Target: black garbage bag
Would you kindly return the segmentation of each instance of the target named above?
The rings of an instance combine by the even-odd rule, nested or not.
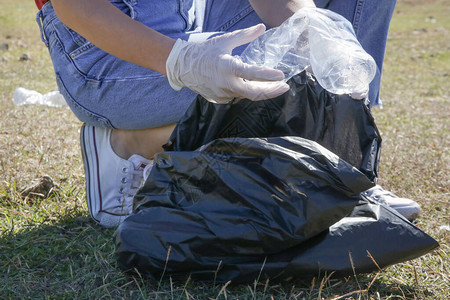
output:
[[[356,272],[369,272],[388,265],[410,259],[423,254],[437,246],[436,242],[394,211],[367,200],[358,194],[374,184],[364,174],[315,142],[298,137],[277,138],[239,138],[217,139],[193,152],[168,152],[157,154],[155,166],[145,184],[136,197],[135,210],[119,227],[116,233],[116,251],[120,268],[145,275],[157,281],[163,274],[182,281],[189,276],[195,280],[215,281],[222,282],[231,280],[235,283],[250,282],[258,278],[269,278],[273,281],[291,277],[305,278],[335,271],[337,275],[347,275]]]
[[[332,95],[325,91],[305,72],[290,80],[291,92],[271,100],[256,102],[237,100],[231,105],[212,104],[199,97],[175,130],[164,152],[156,155],[154,167],[144,186],[135,197],[134,212],[116,229],[115,240],[119,267],[126,271],[136,271],[158,281],[163,275],[182,280],[189,276],[193,279],[211,281],[253,282],[257,277],[275,280],[310,277],[333,271],[338,275],[347,275],[356,272],[369,272],[385,266],[419,256],[436,247],[436,242],[394,211],[371,202],[359,193],[374,185],[381,141],[372,118],[364,103],[345,96]],[[270,110],[266,108],[272,104],[279,108]],[[302,118],[310,120],[312,129]]]
[[[178,124],[164,148],[168,151],[192,151],[204,145],[217,138],[242,137],[246,138],[255,137],[265,137],[298,136],[315,141],[336,154],[342,159],[358,168],[372,180],[376,179],[378,168],[378,160],[381,147],[381,138],[369,109],[364,101],[356,100],[347,95],[336,95],[328,92],[319,85],[312,75],[305,71],[293,77],[288,83],[291,89],[286,93],[278,97],[263,101],[251,101],[247,99],[236,99],[227,105],[216,105],[199,96]]]

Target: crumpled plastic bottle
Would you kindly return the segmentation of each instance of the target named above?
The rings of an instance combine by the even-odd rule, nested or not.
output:
[[[38,92],[33,90],[29,90],[22,87],[19,87],[14,91],[13,96],[13,103],[17,106],[35,104],[44,105],[54,107],[63,107],[68,106],[64,98],[59,91],[54,91],[44,94]]]
[[[369,85],[376,73],[376,63],[370,55],[366,53],[358,41],[350,22],[340,15],[329,10],[317,8],[304,8],[299,10],[291,17],[278,27],[271,29],[250,44],[243,52],[240,57],[242,61],[250,64],[266,66],[280,70],[284,72],[286,81],[305,69],[313,73],[321,86],[330,92],[337,94],[349,94],[356,98],[363,98],[367,96]]]

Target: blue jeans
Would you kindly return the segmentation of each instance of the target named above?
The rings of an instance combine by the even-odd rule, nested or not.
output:
[[[351,22],[355,31],[358,40],[362,46],[374,59],[377,65],[377,71],[375,76],[370,85],[369,92],[370,106],[382,104],[379,96],[381,76],[389,26],[397,0],[314,0],[318,7],[325,8],[335,12],[341,15]]]
[[[95,126],[125,129],[139,129],[156,127],[177,122],[197,95],[187,88],[177,92],[170,87],[166,77],[156,72],[119,59],[96,47],[77,33],[65,26],[55,15],[51,2],[47,2],[37,16],[38,23],[41,28],[42,38],[49,50],[54,67],[58,87],[75,115],[82,121]],[[201,41],[218,34],[248,27],[262,22],[250,5],[247,0],[173,0],[157,1],[129,0],[110,0],[110,2],[132,18],[170,37],[193,41]],[[363,46],[376,60],[379,70],[370,87],[370,99],[378,99],[381,70],[389,21],[395,4],[395,0],[316,0],[318,6],[330,9],[340,13],[354,24],[358,36]],[[246,46],[241,46],[234,50],[233,54],[239,54]],[[376,14],[381,13],[380,7],[386,7],[381,16]],[[382,38],[385,43],[379,43]]]

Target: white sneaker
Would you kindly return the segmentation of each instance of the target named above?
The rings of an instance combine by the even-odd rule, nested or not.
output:
[[[411,221],[417,218],[421,211],[420,205],[416,202],[410,199],[406,198],[401,198],[390,192],[385,190],[381,186],[377,185],[376,186],[362,193],[375,201],[388,206],[394,209],[406,218]]]
[[[96,222],[105,227],[113,227],[119,225],[132,210],[132,203],[134,195],[143,184],[144,168],[147,172],[154,162],[139,155],[133,155],[127,160],[120,157],[114,153],[110,143],[111,129],[95,127],[87,124],[83,124],[80,136],[86,183],[86,198],[89,210],[91,216]]]

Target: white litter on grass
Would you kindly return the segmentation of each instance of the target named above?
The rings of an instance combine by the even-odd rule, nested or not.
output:
[[[18,87],[14,92],[12,102],[17,106],[35,104],[44,105],[54,107],[67,107],[67,104],[64,98],[59,91],[54,91],[44,94],[42,94],[36,91],[26,89],[22,87]]]
[[[438,229],[443,230],[450,231],[450,225],[443,225]]]

